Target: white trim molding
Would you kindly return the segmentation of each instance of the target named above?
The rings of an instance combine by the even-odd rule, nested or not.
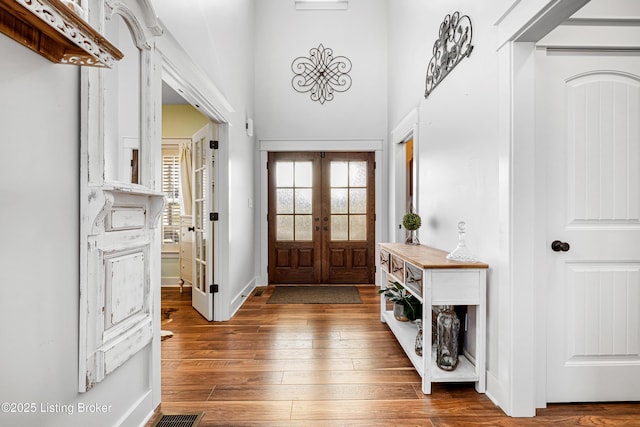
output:
[[[535,158],[533,154],[535,126],[535,62],[533,58],[536,43],[586,4],[589,0],[516,1],[496,22],[498,38],[497,42],[499,82],[498,92],[499,102],[499,213],[501,234],[499,260],[500,274],[494,286],[498,287],[497,318],[500,341],[497,368],[489,375],[488,391],[507,414],[514,417],[533,417],[536,413],[536,394],[540,388],[546,386],[545,374],[538,371],[537,359],[545,354],[537,338],[536,264],[538,250],[535,246]]]
[[[383,151],[383,139],[261,139],[259,142],[259,151],[275,152],[280,151],[316,151],[337,152],[374,151]]]
[[[400,241],[400,233],[404,233],[404,230],[398,230],[397,225],[401,223],[401,218],[406,212],[406,206],[399,202],[404,199],[406,192],[406,184],[405,180],[406,174],[406,157],[405,148],[401,145],[413,138],[413,178],[414,198],[413,203],[414,209],[419,210],[419,193],[418,189],[419,175],[419,108],[417,107],[411,110],[405,115],[391,132],[390,148],[389,152],[391,157],[389,165],[390,169],[388,177],[389,193],[389,220],[388,224],[390,241]]]
[[[295,0],[295,6],[296,10],[311,10],[315,11],[322,10],[348,10],[348,0]]]

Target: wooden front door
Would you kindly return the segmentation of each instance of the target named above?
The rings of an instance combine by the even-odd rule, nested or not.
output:
[[[319,283],[374,283],[375,218],[374,153],[269,153],[269,210],[268,214],[269,230],[269,282],[306,284]]]

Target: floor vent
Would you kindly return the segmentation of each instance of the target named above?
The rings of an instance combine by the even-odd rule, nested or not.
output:
[[[173,414],[159,414],[154,422],[151,427],[197,427],[200,423],[201,420],[204,415],[204,411],[203,413],[195,413]]]
[[[254,296],[259,297],[263,295],[264,291],[262,290],[256,290],[254,294]]]

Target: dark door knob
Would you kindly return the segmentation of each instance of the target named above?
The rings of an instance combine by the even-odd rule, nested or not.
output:
[[[569,251],[570,247],[569,243],[560,241],[556,240],[552,242],[551,247],[553,251],[560,252],[560,251],[565,252]]]

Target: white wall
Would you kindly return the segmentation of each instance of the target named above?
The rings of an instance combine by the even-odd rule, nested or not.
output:
[[[331,147],[358,152],[359,147],[380,146],[380,141],[386,141],[387,105],[387,33],[386,0],[350,0],[348,10],[296,10],[292,0],[261,0],[256,2],[256,19],[255,80],[256,102],[255,133],[260,145],[279,150],[287,149],[296,150],[331,151]],[[353,83],[347,91],[335,93],[333,100],[322,103],[311,100],[310,93],[299,93],[292,87],[292,62],[299,57],[309,57],[311,49],[318,48],[320,44],[333,51],[333,55],[347,57],[353,65],[349,74]],[[256,230],[262,241],[256,248],[256,270],[261,274],[260,284],[267,283],[266,178],[266,152],[256,153],[255,168],[261,175],[257,176],[256,186],[257,194],[261,194],[261,204],[256,216]],[[387,183],[379,179],[376,190],[378,203],[382,202]],[[386,152],[377,153],[379,171],[385,171]],[[378,215],[376,230],[379,238],[386,220],[385,215]]]
[[[544,339],[534,340],[545,320],[539,318],[534,298],[540,283],[535,257],[542,249],[537,246],[533,198],[537,187],[534,175],[533,91],[535,71],[530,54],[535,47],[534,43],[585,3],[580,1],[536,2],[501,1],[491,5],[467,0],[422,2],[415,0],[390,1],[390,28],[398,29],[390,34],[389,127],[393,128],[412,108],[419,107],[420,115],[418,149],[420,202],[418,210],[425,220],[420,235],[421,242],[447,250],[456,246],[456,221],[463,219],[468,223],[468,247],[491,266],[488,282],[488,392],[510,416],[533,416],[535,412],[533,389],[545,389],[544,371],[535,372],[535,357],[544,358],[546,354]],[[426,68],[440,23],[445,15],[455,11],[470,15],[473,25],[474,52],[454,69],[426,100],[422,98]],[[622,1],[607,3],[595,0],[574,16],[578,18],[601,18],[604,11],[612,17],[611,7],[626,7],[628,17],[638,17],[637,9]],[[586,45],[600,46],[606,38],[601,33],[586,29],[579,37]],[[558,31],[573,31],[580,26],[571,25]],[[553,32],[544,41],[553,44],[555,36]],[[617,34],[629,30],[616,24]]]
[[[4,58],[0,73],[0,146],[2,162],[0,169],[0,221],[3,225],[0,241],[0,266],[3,273],[3,284],[0,289],[0,340],[2,347],[0,354],[0,402],[32,402],[36,404],[36,414],[12,414],[0,412],[0,425],[81,427],[88,426],[138,425],[153,408],[140,408],[145,414],[135,413],[126,421],[129,412],[150,389],[148,360],[150,351],[147,347],[88,393],[78,394],[79,252],[79,113],[79,67],[53,64],[1,34],[0,49]],[[111,406],[108,412],[100,414],[77,414],[80,403]],[[59,411],[44,413],[41,405],[70,405],[74,412],[72,416]]]
[[[229,124],[229,146],[224,148],[229,161],[216,163],[225,177],[216,189],[222,192],[226,202],[225,212],[221,212],[221,224],[225,230],[218,237],[221,241],[220,253],[229,261],[220,267],[221,285],[229,297],[230,306],[223,307],[221,315],[225,320],[238,308],[255,283],[254,269],[246,266],[254,266],[254,210],[252,206],[254,198],[254,139],[245,133],[245,119],[254,116],[253,46],[254,42],[254,0],[212,0],[190,3],[186,6],[170,0],[152,0],[157,14],[170,32],[229,104],[222,112]]]
[[[488,276],[488,350],[487,359],[489,372],[500,378],[501,361],[498,334],[500,313],[498,309],[499,220],[498,151],[498,72],[494,24],[497,13],[487,2],[438,0],[427,2],[415,0],[389,1],[389,28],[393,28],[389,35],[389,128],[393,129],[412,108],[419,107],[420,121],[417,144],[419,176],[417,188],[419,199],[417,210],[424,220],[419,235],[422,243],[448,251],[454,250],[457,243],[457,222],[463,220],[467,222],[467,245],[474,254],[491,266]],[[473,50],[431,93],[428,98],[424,98],[426,71],[438,33],[440,24],[446,15],[457,11],[470,17],[473,30]]]
[[[293,0],[258,0],[256,4],[256,61],[255,65],[256,97],[256,134],[259,139],[308,139],[386,138],[387,68],[387,39],[386,0],[350,0],[348,10],[296,11]],[[320,44],[333,50],[334,56],[344,56],[350,59],[353,67],[351,72],[352,86],[348,91],[335,94],[334,99],[323,104],[311,100],[309,93],[297,93],[292,86],[293,73],[291,66],[294,59],[301,56],[308,57],[310,49],[317,48]]]

